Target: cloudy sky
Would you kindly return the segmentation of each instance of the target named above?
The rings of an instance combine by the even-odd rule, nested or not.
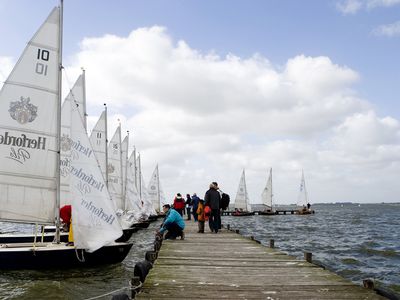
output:
[[[147,181],[157,162],[167,199],[171,199],[176,192],[204,194],[210,181],[218,181],[223,190],[235,197],[241,173],[245,169],[250,202],[257,203],[267,180],[269,169],[273,169],[274,202],[280,204],[296,203],[303,168],[311,203],[344,201],[361,202],[400,202],[400,142],[400,0],[310,0],[306,1],[184,0],[120,0],[116,1],[84,0],[66,0],[64,10],[64,90],[71,88],[82,67],[86,70],[89,127],[93,126],[101,112],[104,102],[108,103],[110,132],[115,129],[120,118],[124,130],[131,130],[131,141],[141,154],[144,175]],[[0,0],[0,81],[4,81],[30,38],[58,2],[54,0]]]

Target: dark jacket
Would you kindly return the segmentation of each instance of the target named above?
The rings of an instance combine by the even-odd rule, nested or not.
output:
[[[205,206],[206,205],[210,206],[211,209],[220,209],[220,204],[221,198],[220,194],[216,189],[210,188],[206,193],[204,198],[205,202]]]

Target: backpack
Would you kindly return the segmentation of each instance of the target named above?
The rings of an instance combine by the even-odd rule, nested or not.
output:
[[[221,198],[221,208],[222,210],[226,210],[229,207],[230,197],[228,194],[224,193],[222,193]]]
[[[211,214],[211,208],[209,206],[205,206],[204,209],[204,214],[207,221],[208,219]]]

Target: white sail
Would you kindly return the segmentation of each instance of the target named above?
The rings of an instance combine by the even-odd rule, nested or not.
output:
[[[125,210],[128,211],[128,214],[133,214],[135,219],[138,220],[141,218],[143,211],[143,206],[141,202],[139,193],[136,187],[135,178],[135,156],[133,151],[130,157],[128,163],[127,172],[127,176],[126,195]]]
[[[108,146],[108,188],[110,192],[112,198],[117,208],[122,210],[124,209],[123,198],[122,172],[122,163],[121,140],[121,126],[118,126],[115,133]]]
[[[72,105],[71,126],[71,172],[70,176],[71,182],[70,186],[72,202],[72,225],[74,237],[74,244],[79,249],[85,249],[90,252],[97,250],[103,246],[111,243],[122,235],[122,228],[118,221],[113,203],[109,194],[88,137],[83,126],[83,122],[76,107]]]
[[[76,105],[82,119],[86,121],[86,113],[84,95],[84,84],[83,75],[80,75],[64,101],[61,110],[61,127],[60,150],[60,200],[61,206],[71,203],[69,190],[70,178],[71,152],[71,141],[70,137],[71,117],[71,105]]]
[[[147,189],[149,198],[150,200],[153,204],[153,208],[154,208],[156,212],[160,212],[160,203],[161,203],[165,204],[163,199],[165,199],[166,198],[162,195],[163,193],[161,188],[158,165],[157,165],[154,170]]]
[[[92,146],[104,179],[105,179],[107,185],[108,185],[107,180],[107,172],[106,174],[107,168],[107,127],[106,129],[107,123],[107,111],[103,111],[98,120],[91,133],[90,137],[90,141]]]
[[[153,204],[149,196],[148,191],[145,185],[145,181],[144,180],[142,172],[141,175],[141,199],[143,203],[143,209],[146,214],[146,215],[150,216],[151,215],[157,215],[157,213],[154,208],[153,205]]]
[[[59,67],[60,51],[59,47],[60,35],[60,8],[53,9],[46,20],[29,42],[13,70],[5,82],[0,92],[0,220],[49,224],[54,222],[56,214],[57,184],[59,159],[57,154],[58,148],[57,142],[58,128],[59,95],[60,89],[59,81],[60,77]]]
[[[302,169],[302,175],[300,184],[298,197],[297,201],[297,205],[300,206],[307,206],[308,202],[309,203],[307,191],[305,182],[304,173]]]
[[[127,135],[122,142],[121,147],[122,170],[122,193],[123,203],[122,210],[126,205],[126,190],[127,174],[128,158],[129,138],[129,131]]]
[[[263,191],[261,196],[262,200],[262,202],[268,209],[272,209],[272,199],[273,195],[272,190],[272,169],[271,167],[268,179],[265,187]]]
[[[247,190],[245,178],[245,171],[243,170],[240,180],[238,189],[235,200],[235,209],[240,209],[244,211],[251,211]]]

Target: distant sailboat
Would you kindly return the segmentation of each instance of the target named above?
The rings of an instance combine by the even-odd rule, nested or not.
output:
[[[307,189],[306,187],[304,175],[304,171],[302,169],[302,174],[298,197],[297,204],[300,208],[296,211],[296,214],[302,214],[300,215],[310,214],[314,214],[315,212],[314,210],[310,209],[310,203],[308,197]]]
[[[262,203],[265,207],[265,209],[264,210],[259,212],[258,214],[261,215],[275,215],[275,213],[273,210],[273,201],[272,178],[272,167],[270,170],[268,179],[265,187],[261,195]]]
[[[235,200],[234,206],[235,210],[232,214],[232,216],[241,216],[254,215],[251,211],[247,189],[245,177],[245,170],[243,170],[239,183],[239,185]]]
[[[126,256],[133,244],[112,242],[122,233],[121,228],[109,206],[110,199],[96,163],[80,116],[75,106],[71,109],[73,122],[71,128],[70,145],[74,152],[71,156],[71,197],[74,234],[74,247],[60,242],[59,231],[60,225],[59,211],[60,205],[60,151],[61,123],[61,82],[62,0],[61,6],[55,8],[28,44],[19,60],[0,91],[0,221],[40,224],[56,224],[56,243],[14,244],[2,244],[0,248],[0,269],[74,267],[121,262]]]

